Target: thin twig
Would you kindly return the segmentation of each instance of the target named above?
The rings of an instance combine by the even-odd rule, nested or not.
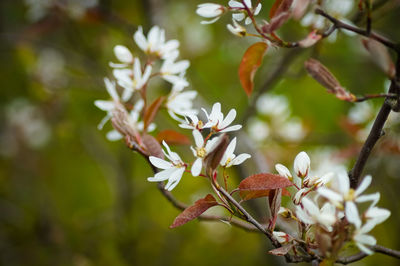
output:
[[[377,253],[379,253],[390,256],[395,258],[400,259],[400,251],[395,250],[391,249],[378,245],[375,245],[370,247],[370,249],[371,249]],[[347,264],[355,262],[360,260],[368,256],[367,254],[363,252],[360,252],[356,254],[348,257],[336,259],[336,263]]]
[[[333,17],[326,13],[322,10],[322,9],[318,8],[315,11],[315,13],[320,15],[326,18],[332,22],[335,26],[336,28],[340,28],[348,30],[356,33],[363,36],[369,37],[377,41],[394,50],[398,52],[400,51],[400,46],[388,39],[374,32],[367,33],[369,32],[367,31],[359,28],[345,23]]]

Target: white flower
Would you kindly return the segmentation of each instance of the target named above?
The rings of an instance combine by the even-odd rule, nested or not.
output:
[[[197,95],[197,91],[188,91],[182,92],[176,91],[172,91],[167,100],[166,106],[171,117],[176,120],[184,123],[186,121],[176,115],[185,116],[189,116],[189,117],[197,114],[198,110],[194,109],[193,106],[193,100]]]
[[[346,202],[346,210],[348,208],[347,206],[353,207],[352,204],[347,204],[349,202],[354,202],[359,203],[368,201],[372,201],[372,207],[376,204],[380,197],[380,194],[378,193],[366,195],[361,195],[367,188],[370,184],[372,180],[372,176],[366,176],[356,190],[350,188],[350,184],[348,176],[346,171],[341,171],[337,174],[337,178],[330,183],[330,189],[326,187],[320,187],[317,191],[320,195],[326,198],[330,201],[337,206],[342,208]],[[352,209],[348,212],[351,214]],[[356,219],[351,217],[352,220]]]
[[[236,20],[233,20],[233,25],[229,24],[227,24],[227,29],[233,34],[237,36],[242,37],[246,36],[247,32],[246,33],[246,28],[245,28],[239,24],[238,24]]]
[[[190,65],[190,62],[187,60],[183,60],[176,62],[175,61],[177,57],[177,54],[168,58],[164,61],[162,65],[160,70],[162,78],[169,82],[173,84],[175,86],[180,88],[174,90],[181,90],[185,87],[189,85],[185,78],[184,79],[184,75],[187,69]]]
[[[319,187],[324,185],[331,181],[334,176],[334,173],[332,172],[328,172],[320,177],[318,176],[309,176],[304,179],[304,186],[311,187]]]
[[[115,68],[126,67],[130,64],[133,63],[133,56],[131,52],[130,52],[128,48],[122,45],[116,45],[113,50],[116,57],[122,64],[118,64],[110,62],[110,66]]]
[[[199,120],[197,116],[195,115],[189,114],[185,116],[185,121],[181,124],[179,124],[179,127],[187,129],[192,129],[192,130],[196,129],[198,130],[202,130],[204,125],[203,121]]]
[[[281,95],[268,94],[264,94],[257,100],[256,104],[256,108],[258,112],[264,115],[271,116],[278,119],[282,121],[286,120],[289,116],[290,115],[289,110],[289,105],[288,101],[286,97]]]
[[[142,27],[140,25],[138,29],[134,35],[134,39],[139,48],[145,52],[146,54],[155,55],[163,59],[165,59],[174,54],[178,52],[179,41],[175,40],[170,40],[165,43],[165,31],[157,26],[153,26],[150,30],[148,34],[147,38],[144,36]]]
[[[318,224],[324,227],[329,231],[333,230],[332,229],[332,225],[337,221],[337,217],[335,215],[336,210],[334,206],[328,202],[324,204],[320,210],[315,203],[308,198],[304,197],[301,202],[303,207],[297,205],[296,210],[296,214],[299,219],[303,222],[309,225]]]
[[[166,190],[170,191],[176,187],[180,180],[186,168],[186,164],[181,160],[180,156],[176,153],[171,151],[168,145],[163,140],[163,144],[167,152],[163,151],[164,154],[171,162],[152,156],[149,157],[150,162],[156,167],[163,170],[155,174],[154,177],[149,177],[147,180],[151,182],[159,182],[163,181],[168,180],[168,181],[165,187]]]
[[[354,231],[353,239],[360,250],[369,255],[373,253],[373,251],[369,249],[366,245],[370,245],[371,246],[376,244],[376,239],[366,233],[370,232],[376,225],[385,221],[390,215],[390,211],[380,208],[375,207],[371,207],[363,214],[367,221],[361,228],[361,223],[357,223],[355,233]]]
[[[278,175],[288,178],[290,180],[294,179],[293,178],[288,168],[285,166],[281,164],[276,164],[275,167],[276,171],[280,174]]]
[[[107,112],[107,114],[98,125],[98,129],[102,129],[104,125],[112,116],[112,112],[117,104],[120,104],[120,98],[116,90],[116,86],[115,82],[111,82],[108,78],[104,78],[105,85],[108,92],[112,99],[111,101],[97,100],[94,102],[95,106],[102,110]]]
[[[119,85],[125,89],[122,96],[122,101],[127,101],[131,98],[134,91],[139,90],[147,83],[151,75],[152,67],[150,64],[147,64],[143,73],[142,74],[140,61],[138,58],[134,58],[133,70],[127,69],[114,69],[113,74],[117,80]]]
[[[237,156],[233,153],[235,149],[236,145],[236,136],[230,143],[227,147],[223,156],[220,163],[221,165],[222,166],[227,168],[232,166],[233,165],[238,165],[242,163],[247,159],[251,157],[251,155],[244,153]]]
[[[375,113],[373,106],[370,102],[366,101],[364,102],[358,103],[353,107],[349,110],[348,117],[349,121],[354,124],[362,124],[367,122],[372,119]]]
[[[205,142],[202,135],[201,134],[198,130],[193,130],[193,135],[195,142],[196,146],[194,149],[191,145],[191,149],[195,157],[197,158],[193,164],[191,170],[192,175],[195,176],[199,176],[201,172],[203,164],[204,159],[207,155],[214,147],[214,146],[217,142],[219,137],[215,137],[205,143]]]
[[[249,135],[253,140],[258,141],[260,142],[265,140],[270,134],[270,129],[267,124],[267,123],[257,118],[252,118],[248,123],[248,131]]]
[[[294,170],[297,175],[298,176],[302,178],[306,177],[308,174],[310,167],[310,159],[306,152],[302,151],[295,157],[294,164]]]
[[[241,21],[245,18],[245,24],[247,25],[251,23],[252,21],[250,17],[247,17],[247,15],[246,6],[253,14],[254,16],[258,15],[261,10],[262,6],[260,2],[252,12],[252,2],[251,0],[244,0],[244,4],[238,1],[231,0],[228,4],[231,9],[241,11],[240,13],[236,13],[232,14],[232,18],[237,21]]]
[[[212,130],[219,132],[227,132],[239,130],[242,126],[240,125],[228,126],[232,123],[236,116],[236,111],[235,109],[231,109],[228,113],[224,120],[224,114],[221,111],[221,104],[218,102],[213,105],[212,110],[210,114],[206,113],[208,112],[203,108],[202,109],[205,113],[207,117],[208,121],[204,126],[204,128],[212,128]]]
[[[201,24],[210,24],[216,22],[225,11],[226,8],[223,6],[218,4],[210,3],[206,3],[198,5],[196,12],[199,15],[206,18],[213,18],[212,20],[206,21],[201,21]]]

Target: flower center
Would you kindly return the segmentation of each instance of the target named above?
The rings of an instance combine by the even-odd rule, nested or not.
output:
[[[205,148],[201,147],[202,148],[197,147],[196,149],[197,157],[204,158],[206,154],[206,152]]]
[[[344,197],[345,201],[353,201],[355,198],[355,191],[354,189],[350,189],[346,196]]]

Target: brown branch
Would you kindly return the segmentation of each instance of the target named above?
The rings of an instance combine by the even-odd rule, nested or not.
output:
[[[400,80],[400,52],[399,50],[396,65],[396,76],[394,80],[392,80],[389,90],[390,95],[395,93],[397,95],[397,99],[392,99],[387,96],[374,122],[371,130],[360,152],[356,162],[354,166],[350,172],[349,171],[350,184],[352,188],[356,188],[358,184],[361,175],[369,156],[373,148],[379,139],[383,134],[383,128],[388,117],[392,109],[397,111],[400,103],[399,100],[400,91],[399,89],[398,80]]]
[[[238,219],[223,216],[211,215],[202,215],[198,217],[199,220],[210,221],[224,221],[229,223],[232,225],[247,231],[252,232],[259,232],[259,230],[254,226],[248,223]],[[184,203],[179,201],[172,195],[172,193],[164,189],[164,185],[163,182],[158,182],[157,187],[163,196],[176,208],[180,210],[184,210],[189,206]],[[142,154],[145,158],[152,169],[154,174],[158,173],[158,169],[149,161],[149,157],[143,154]]]
[[[391,249],[378,245],[375,245],[370,247],[370,249],[371,249],[377,253],[379,253],[390,256],[395,258],[400,259],[400,251],[395,250]],[[356,254],[348,257],[336,259],[336,263],[347,264],[355,262],[360,260],[368,256],[367,254],[363,252],[360,252]]]
[[[365,95],[361,97],[357,97],[355,100],[355,102],[362,102],[370,99],[381,98],[394,98],[398,96],[397,95],[392,93],[385,94],[387,93],[382,93],[380,94],[371,94]]]
[[[384,37],[374,32],[369,32],[366,30],[361,29],[357,27],[347,24],[333,17],[326,13],[322,10],[322,9],[318,8],[315,11],[315,13],[320,15],[326,18],[332,22],[336,28],[339,28],[348,30],[357,33],[357,34],[371,38],[398,52],[400,51],[400,47],[399,45]]]

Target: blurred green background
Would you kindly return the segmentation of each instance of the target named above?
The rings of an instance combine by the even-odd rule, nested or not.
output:
[[[115,61],[112,48],[121,43],[140,54],[131,37],[139,25],[143,25],[146,33],[154,23],[166,29],[167,39],[178,39],[181,43],[181,58],[192,61],[187,76],[193,89],[198,91],[201,99],[196,106],[222,101],[224,112],[236,107],[239,122],[249,106],[249,100],[240,86],[237,70],[242,54],[256,39],[235,37],[226,30],[226,24],[230,22],[230,14],[211,25],[200,25],[201,18],[195,14],[196,6],[204,1],[169,0],[91,1],[61,1],[62,5],[45,10],[39,6],[43,1],[25,1],[1,0],[0,5],[0,79],[2,88],[0,96],[0,265],[275,265],[284,264],[284,260],[267,254],[271,246],[262,235],[246,232],[223,223],[194,221],[174,230],[168,228],[178,213],[159,193],[154,184],[145,181],[152,171],[142,158],[125,147],[123,143],[106,141],[105,131],[97,131],[97,124],[105,114],[93,105],[94,100],[107,98],[102,79],[112,74],[107,62]],[[351,167],[360,145],[343,125],[347,113],[354,104],[339,101],[308,76],[303,67],[303,62],[311,56],[318,58],[331,69],[344,86],[357,95],[384,92],[385,77],[369,58],[358,37],[350,37],[339,33],[336,43],[323,42],[315,47],[296,52],[282,77],[270,87],[275,93],[287,97],[293,115],[302,119],[307,135],[299,142],[282,142],[278,139],[257,144],[267,164],[284,163],[291,167],[295,156],[301,149],[316,155],[310,159],[318,161],[318,150],[329,148],[339,152],[344,159],[347,167]],[[400,250],[399,209],[398,190],[400,186],[399,125],[394,117],[394,124],[386,130],[390,143],[384,141],[376,148],[365,172],[374,175],[373,185],[368,191],[381,191],[382,197],[379,206],[390,209],[392,214],[389,220],[372,231],[379,244]],[[373,28],[395,40],[400,40],[398,1],[388,1],[375,14]],[[173,192],[175,196],[185,202],[190,203],[210,192],[210,188],[205,180],[187,175]],[[258,90],[288,51],[270,48],[256,77],[255,89]],[[295,21],[291,21],[279,31],[286,40],[299,40],[307,34],[308,30]],[[375,254],[356,265],[399,265],[399,260]],[[156,119],[159,129],[170,128],[186,134],[164,113]],[[258,212],[252,204],[247,205],[253,212],[263,216],[267,214],[265,200],[258,200]],[[266,18],[272,1],[265,1],[261,16]],[[155,83],[155,90],[167,89],[167,84]],[[239,181],[232,171],[231,186],[237,185]],[[188,154],[188,147],[173,147],[178,151]],[[376,108],[383,102],[380,98],[371,103]],[[248,174],[256,173],[257,169],[247,168]],[[229,1],[217,1],[224,4]]]

